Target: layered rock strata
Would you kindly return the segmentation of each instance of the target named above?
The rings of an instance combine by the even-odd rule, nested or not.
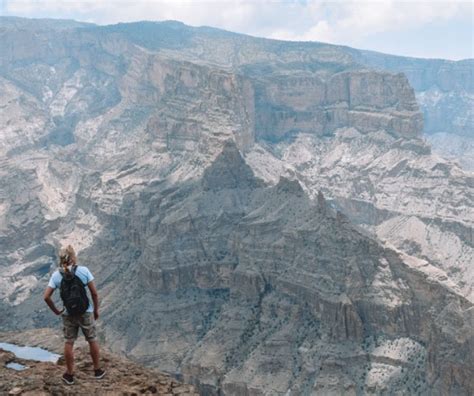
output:
[[[157,364],[168,371],[179,372],[206,394],[324,394],[335,392],[354,394],[373,394],[409,391],[424,394],[448,393],[467,394],[474,388],[469,373],[472,369],[468,355],[474,344],[469,324],[472,319],[472,304],[458,294],[453,284],[441,277],[436,267],[383,246],[352,225],[345,216],[333,210],[321,194],[317,200],[311,202],[298,182],[282,178],[275,186],[268,187],[255,177],[233,144],[229,143],[213,164],[205,170],[202,179],[176,187],[157,184],[128,199],[119,216],[128,232],[114,237],[113,252],[105,251],[118,220],[114,220],[83,255],[110,264],[97,269],[105,295],[105,340],[112,348],[146,364]],[[120,265],[117,249],[121,256],[135,257],[135,265]],[[459,325],[453,334],[449,329],[454,320]]]
[[[403,75],[390,75],[368,71],[336,73],[325,82],[315,75],[297,76],[274,76],[270,78],[258,80],[256,98],[256,118],[255,129],[258,138],[271,141],[278,141],[302,133],[309,133],[317,136],[330,135],[337,129],[343,127],[352,127],[369,132],[383,129],[395,136],[407,138],[416,137],[422,129],[422,118],[417,106],[413,92]]]
[[[354,55],[357,60],[369,66],[396,72],[402,72],[406,75],[416,92],[417,100],[423,113],[424,123],[424,130],[428,139],[436,152],[447,158],[458,161],[465,169],[474,170],[474,59],[461,60],[457,62],[439,59],[432,60],[400,57],[380,54],[367,51],[359,51]]]

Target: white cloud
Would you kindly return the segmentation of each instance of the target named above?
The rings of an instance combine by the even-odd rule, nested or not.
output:
[[[106,0],[3,0],[4,14],[32,17],[70,18],[104,24],[142,20],[178,20],[193,26],[207,25],[252,35],[287,40],[316,41],[366,47],[366,38],[375,34],[389,32],[400,32],[441,21],[455,21],[461,17],[472,16],[473,3],[454,0],[448,1],[435,0],[415,1],[374,0],[370,1],[340,0],[327,1],[273,0]]]
[[[42,0],[4,0],[4,13],[9,15],[30,16],[49,14],[53,17],[58,17],[68,15],[90,15],[96,23],[105,24],[143,20],[180,20],[186,23],[197,25],[210,24],[237,26],[244,24],[250,13],[252,13],[258,4],[247,1],[229,0],[200,1],[158,0]]]
[[[288,40],[311,41],[320,41],[338,44],[355,45],[363,41],[364,37],[377,33],[409,29],[437,21],[453,19],[460,16],[472,14],[473,7],[471,2],[451,1],[420,1],[416,2],[406,1],[392,1],[381,0],[369,2],[355,1],[320,3],[318,7],[308,8],[312,13],[313,26],[301,33],[286,30],[274,31],[271,37]],[[323,17],[325,8],[330,11],[329,16]]]

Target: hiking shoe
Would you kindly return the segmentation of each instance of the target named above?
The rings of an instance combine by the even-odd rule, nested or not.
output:
[[[101,369],[98,369],[94,371],[94,375],[96,379],[101,379],[105,376],[106,372],[105,371]]]
[[[64,373],[62,377],[62,379],[66,384],[70,385],[74,384],[74,376],[70,374],[66,373]]]

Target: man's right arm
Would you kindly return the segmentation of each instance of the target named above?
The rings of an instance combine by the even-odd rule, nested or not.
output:
[[[64,307],[62,310],[58,310],[55,305],[51,297],[55,289],[51,288],[53,287],[48,286],[45,291],[44,296],[44,300],[49,307],[56,315],[60,315],[64,310]]]

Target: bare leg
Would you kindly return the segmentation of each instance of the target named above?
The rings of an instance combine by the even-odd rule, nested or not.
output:
[[[100,368],[99,363],[99,359],[100,355],[99,350],[99,345],[97,341],[89,341],[90,353],[91,357],[93,362],[94,370],[96,370]]]
[[[64,347],[64,353],[66,365],[67,370],[66,371],[68,374],[73,375],[74,369],[74,351],[73,353],[74,343],[72,342],[65,342]]]

